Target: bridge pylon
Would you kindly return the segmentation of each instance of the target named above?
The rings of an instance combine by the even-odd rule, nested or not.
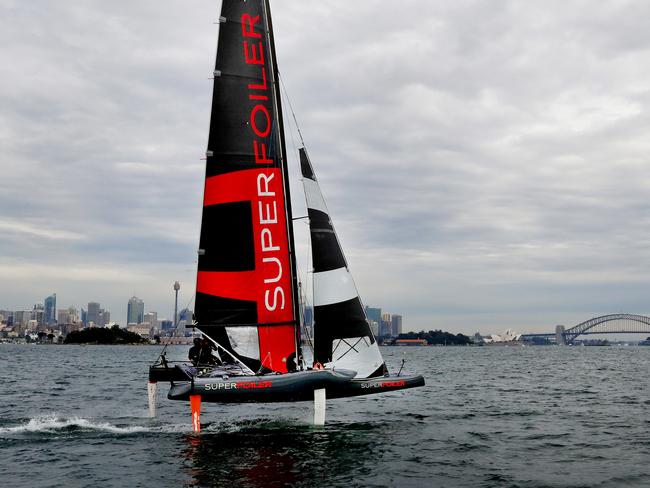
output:
[[[556,344],[559,345],[566,345],[565,332],[565,327],[562,325],[557,325],[556,328]]]

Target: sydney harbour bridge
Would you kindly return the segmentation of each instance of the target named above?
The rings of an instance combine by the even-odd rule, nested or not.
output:
[[[592,318],[570,328],[566,328],[562,325],[557,325],[555,333],[541,334],[526,334],[522,335],[522,339],[527,340],[533,340],[536,338],[554,339],[557,344],[570,344],[580,336],[607,334],[646,334],[650,335],[650,317],[639,315],[618,313]]]

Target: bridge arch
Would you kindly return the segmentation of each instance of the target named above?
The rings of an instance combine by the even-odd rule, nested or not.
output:
[[[646,333],[650,334],[650,317],[634,314],[611,314],[593,318],[583,322],[575,326],[565,330],[563,334],[566,342],[569,343],[576,339],[579,335],[596,334],[619,333]],[[623,323],[614,327],[608,327],[606,324],[616,321]]]

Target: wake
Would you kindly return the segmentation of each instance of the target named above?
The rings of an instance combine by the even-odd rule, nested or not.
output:
[[[101,432],[122,435],[127,435],[145,433],[184,433],[191,429],[191,426],[170,424],[145,426],[141,425],[120,426],[105,422],[98,422],[79,417],[62,418],[55,415],[47,415],[29,419],[26,423],[10,427],[0,427],[0,434],[45,433],[54,433],[68,431],[88,431]]]

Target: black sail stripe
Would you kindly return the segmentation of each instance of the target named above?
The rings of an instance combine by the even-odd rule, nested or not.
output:
[[[314,325],[316,329],[314,333],[314,354],[316,359],[321,362],[330,362],[332,358],[332,344],[334,340],[350,337],[370,337],[371,343],[376,342],[370,330],[359,297],[350,300],[333,304],[314,307]]]
[[[252,206],[250,201],[245,201],[206,206],[203,210],[203,221],[218,223],[218,225],[202,227],[200,237],[200,249],[209,250],[209,252],[200,254],[198,268],[202,271],[249,271],[255,269],[255,260],[253,242]]]
[[[317,210],[308,209],[308,213],[310,220],[310,230],[312,250],[313,269],[315,273],[337,269],[346,267],[346,262],[335,232],[329,220],[329,216]]]
[[[299,152],[301,169],[302,176],[311,180],[316,181],[315,175],[312,167],[306,152],[305,148],[300,148]]]

